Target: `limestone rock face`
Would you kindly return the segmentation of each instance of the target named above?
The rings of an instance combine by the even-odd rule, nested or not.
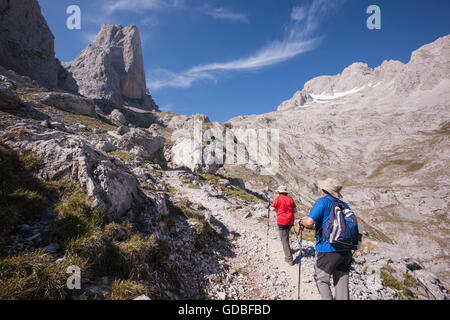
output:
[[[295,93],[294,97],[284,102],[279,106],[278,110],[280,111],[293,108],[296,107],[302,106],[307,103],[307,102],[312,100],[312,98],[309,94],[304,91],[299,91]]]
[[[122,126],[123,127],[119,127],[118,134],[114,132],[108,133],[117,140],[114,141],[114,146],[119,149],[129,152],[129,153],[142,158],[148,160],[159,162],[158,156],[164,146],[166,141],[163,137],[158,135],[154,135],[146,131],[139,128],[130,128]]]
[[[341,98],[358,94],[382,98],[400,96],[405,98],[416,91],[423,90],[430,90],[440,84],[442,80],[449,79],[450,61],[450,34],[438,39],[431,44],[425,45],[412,53],[410,61],[406,64],[399,61],[384,61],[379,67],[372,69],[365,63],[357,62],[344,69],[341,74],[330,76],[320,76],[305,83],[303,90],[299,91],[290,99],[284,102],[277,108],[280,111],[303,106],[309,102],[325,103],[332,100],[337,101]]]
[[[78,88],[79,93],[87,97],[95,99],[103,99],[118,105],[122,105],[125,103],[136,104],[152,109],[157,108],[151,96],[147,94],[146,82],[141,42],[139,32],[136,26],[123,27],[120,25],[102,25],[100,32],[94,42],[82,51],[74,61],[63,64],[67,71],[74,79]]]
[[[27,76],[45,86],[51,88],[56,88],[58,85],[58,79],[59,61],[55,59],[54,42],[54,37],[45,20],[41,12],[40,6],[36,0],[0,0],[0,65],[9,70],[12,70],[23,76]]]
[[[27,134],[13,136],[6,142],[15,149],[29,150],[42,157],[44,163],[37,174],[38,178],[47,180],[67,178],[78,182],[87,189],[88,195],[94,198],[93,205],[113,217],[119,217],[125,214],[130,208],[133,202],[140,198],[138,183],[135,177],[123,163],[114,159],[99,151],[87,140],[83,137],[69,134],[59,131],[50,131],[37,126],[33,126],[24,121],[9,127],[8,130],[17,130],[26,129]],[[0,139],[7,140],[4,136],[0,134]]]

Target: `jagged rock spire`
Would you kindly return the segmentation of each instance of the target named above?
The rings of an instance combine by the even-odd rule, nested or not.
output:
[[[94,42],[86,48],[71,62],[62,64],[75,80],[79,94],[96,99],[103,99],[118,105],[122,105],[126,102],[152,108],[156,107],[151,97],[147,93],[146,81],[142,51],[141,41],[138,28],[133,25],[125,27],[118,25],[104,24]]]

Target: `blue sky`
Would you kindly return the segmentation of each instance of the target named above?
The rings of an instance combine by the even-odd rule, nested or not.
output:
[[[368,63],[372,68],[380,65],[385,59],[394,59],[407,63],[413,50],[450,33],[450,1],[446,0],[295,0],[88,0],[39,0],[44,15],[55,37],[55,49],[57,57],[63,61],[71,61],[92,41],[103,23],[112,23],[126,25],[134,24],[139,27],[141,34],[147,83],[151,93],[158,105],[164,110],[187,115],[202,113],[208,115],[211,120],[223,122],[238,115],[258,114],[274,111],[281,102],[292,97],[295,92],[302,89],[305,82],[319,75],[331,75],[339,73],[347,66],[358,61]],[[68,30],[66,26],[66,8],[74,3],[81,8],[81,30]],[[369,30],[365,25],[370,15],[365,12],[373,3],[381,8],[381,30]]]

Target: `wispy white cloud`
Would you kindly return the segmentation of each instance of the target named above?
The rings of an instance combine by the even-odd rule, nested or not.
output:
[[[291,19],[294,21],[301,22],[307,15],[307,11],[305,7],[294,7],[291,13]]]
[[[207,15],[208,15],[216,19],[223,20],[227,20],[236,22],[240,22],[249,23],[249,20],[247,15],[243,13],[233,11],[222,7],[216,8],[208,6],[206,6],[202,8],[201,7],[200,11]]]
[[[139,20],[138,24],[145,27],[150,28],[154,27],[158,25],[159,25],[159,19],[156,17],[158,16],[149,16]]]
[[[245,58],[223,63],[214,63],[196,66],[183,73],[178,74],[162,69],[152,70],[150,73],[152,77],[147,86],[153,90],[157,90],[166,87],[188,88],[195,82],[202,80],[211,80],[216,81],[218,73],[222,71],[243,70],[257,69],[287,60],[301,53],[311,50],[316,46],[318,39],[306,40],[308,41],[293,42],[283,41],[279,42],[275,42],[253,55]]]
[[[211,80],[216,81],[221,72],[232,71],[241,71],[262,68],[288,60],[298,55],[314,49],[320,44],[322,37],[313,36],[325,15],[329,13],[336,5],[338,1],[330,5],[330,1],[326,0],[313,0],[310,4],[300,7],[293,7],[290,19],[286,27],[286,35],[280,40],[273,41],[266,46],[249,56],[226,62],[216,62],[195,66],[182,73],[173,73],[167,70],[160,69],[150,71],[151,76],[148,85],[152,90],[156,90],[166,87],[171,87],[188,88],[194,83],[201,80]]]
[[[193,82],[200,81],[205,79],[214,81],[215,80],[213,75],[209,73],[205,72],[188,72],[177,74],[164,69],[153,69],[150,73],[150,77],[147,76],[148,81],[147,82],[147,86],[153,90],[162,89],[160,88],[166,87],[187,88],[191,86]]]
[[[165,9],[187,9],[210,16],[216,19],[233,21],[238,22],[249,22],[247,15],[243,13],[237,12],[221,7],[216,8],[209,5],[199,6],[188,6],[185,0],[108,0],[103,4],[104,11],[108,14],[115,13],[121,11],[130,11],[140,13],[151,10],[155,11]]]
[[[168,112],[172,110],[174,106],[174,104],[170,103],[167,104],[163,106],[159,106],[159,110],[162,111],[166,111]]]
[[[185,4],[183,0],[110,0],[105,2],[104,6],[105,10],[109,13],[113,13],[117,11],[128,11],[141,12],[144,10],[160,9],[165,8],[177,7],[181,7]]]
[[[198,66],[190,69],[188,73],[199,73],[220,70],[240,70],[261,68],[281,62],[291,58],[301,53],[303,53],[312,49],[316,46],[318,39],[310,39],[312,40],[300,41],[277,41],[272,43],[255,54],[251,56],[224,63],[214,63]]]

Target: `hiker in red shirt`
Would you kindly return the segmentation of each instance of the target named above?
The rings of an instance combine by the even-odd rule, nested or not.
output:
[[[286,186],[280,186],[277,191],[279,195],[274,201],[270,208],[271,211],[277,211],[277,218],[278,230],[282,245],[285,257],[285,261],[290,265],[294,264],[289,241],[289,234],[290,230],[293,226],[295,220],[294,215],[296,211],[296,205],[293,199],[288,196],[288,192]]]

